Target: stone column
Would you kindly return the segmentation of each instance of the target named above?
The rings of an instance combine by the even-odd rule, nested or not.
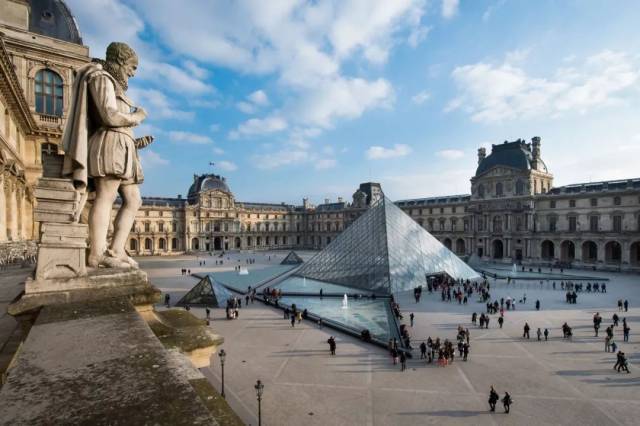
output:
[[[16,208],[15,187],[15,183],[12,178],[8,178],[10,179],[5,179],[5,183],[4,190],[5,188],[6,208],[6,222],[7,236],[9,240],[15,240],[16,232]]]
[[[7,241],[7,226],[6,199],[5,182],[6,180],[4,174],[0,174],[0,192],[2,192],[0,195],[0,241]]]
[[[17,186],[17,189],[15,193],[16,199],[16,213],[17,211],[16,220],[16,233],[15,240],[23,240],[25,235],[24,229],[23,229],[25,221],[24,214],[24,188],[20,183],[20,186]]]

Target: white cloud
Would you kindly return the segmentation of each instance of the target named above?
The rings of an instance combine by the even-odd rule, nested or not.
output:
[[[426,101],[430,99],[431,95],[428,91],[424,90],[415,95],[411,98],[413,103],[420,105],[424,103]]]
[[[209,73],[206,69],[201,67],[193,61],[191,60],[187,60],[183,62],[184,69],[185,68],[195,77],[199,79],[204,79],[208,77]]]
[[[407,42],[412,48],[415,48],[425,40],[431,30],[431,27],[422,25],[413,29],[408,37]]]
[[[253,104],[260,106],[265,106],[269,104],[269,102],[268,98],[266,94],[263,90],[257,90],[249,95],[248,98]]]
[[[322,170],[329,169],[334,167],[338,164],[337,163],[336,159],[332,158],[323,158],[325,159],[320,159],[315,162],[314,166],[316,170]]]
[[[441,158],[448,160],[455,160],[464,157],[464,152],[460,150],[452,149],[445,149],[447,150],[442,150],[437,152],[436,155]]]
[[[164,166],[169,164],[169,160],[163,158],[157,153],[150,148],[146,148],[141,151],[140,157],[143,165],[143,167],[150,168],[157,166]]]
[[[441,12],[443,17],[447,19],[449,19],[455,16],[458,12],[459,4],[459,0],[442,0],[442,8]]]
[[[214,147],[212,150],[213,153],[217,155],[222,155],[226,152],[222,149],[217,147]]]
[[[236,139],[242,137],[273,133],[285,130],[288,126],[286,120],[278,116],[271,116],[263,118],[252,118],[240,124],[236,130],[230,132],[229,137],[232,139]]]
[[[236,164],[230,161],[223,160],[215,163],[215,166],[219,168],[220,170],[228,172],[234,171],[238,168]]]
[[[451,100],[444,111],[450,111],[461,109],[469,113],[473,121],[489,123],[512,119],[545,116],[554,118],[564,113],[575,112],[583,114],[595,108],[624,102],[632,92],[628,89],[637,87],[640,80],[640,72],[637,59],[620,52],[604,51],[586,59],[582,66],[574,68],[560,68],[550,77],[532,77],[521,68],[505,63],[498,65],[479,63],[457,67],[452,71],[452,76],[459,90],[458,96]]]
[[[169,131],[169,138],[172,142],[179,143],[204,144],[209,144],[213,143],[213,140],[207,136],[185,131]]]
[[[191,120],[194,118],[194,113],[182,110],[175,106],[164,93],[155,89],[139,89],[135,87],[130,87],[128,91],[129,97],[136,102],[136,105],[143,107],[148,113],[148,118],[153,120],[162,119]]]
[[[301,150],[284,149],[280,151],[263,155],[255,155],[252,159],[255,166],[259,169],[267,170],[274,169],[287,165],[305,163],[309,161],[309,152]]]
[[[256,107],[252,104],[248,102],[242,101],[236,103],[236,105],[237,109],[245,113],[246,114],[252,114],[256,111]]]
[[[205,95],[213,93],[215,91],[214,87],[202,81],[198,78],[182,69],[173,65],[166,63],[148,60],[141,56],[139,69],[137,77],[147,81],[151,81],[160,86],[168,89],[175,93],[182,93],[190,95]],[[170,82],[170,84],[165,83]]]
[[[372,146],[366,150],[366,158],[376,160],[379,159],[387,159],[401,157],[408,155],[412,150],[408,145],[402,144],[396,144],[391,148],[387,148],[380,146]]]
[[[491,17],[495,11],[502,7],[505,3],[506,0],[499,0],[494,3],[488,6],[484,13],[483,12],[482,18],[483,22],[487,22]]]
[[[212,132],[216,132],[220,131],[221,127],[222,126],[218,123],[214,123],[209,126],[209,130]]]
[[[428,29],[422,22],[427,0],[347,0],[336,2],[294,1],[272,2],[217,2],[206,0],[189,0],[188,4],[167,0],[139,0],[133,5],[156,32],[160,40],[170,49],[199,62],[230,68],[247,74],[276,74],[279,84],[290,90],[290,98],[282,111],[286,120],[304,125],[331,127],[335,119],[356,119],[368,110],[390,105],[393,99],[393,91],[389,81],[373,78],[367,79],[350,76],[346,71],[345,62],[362,59],[365,63],[380,64],[386,61],[392,48],[399,42],[405,41],[412,46],[419,44],[428,33]],[[265,106],[268,99],[257,91],[255,99],[248,99],[255,105]]]

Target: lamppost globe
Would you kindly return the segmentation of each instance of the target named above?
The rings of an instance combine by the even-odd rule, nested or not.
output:
[[[255,386],[256,394],[259,400],[260,399],[261,399],[263,392],[264,386],[261,381],[262,380],[257,380],[257,382]]]
[[[224,365],[226,354],[225,350],[223,349],[221,349],[218,355],[220,359],[221,365]]]

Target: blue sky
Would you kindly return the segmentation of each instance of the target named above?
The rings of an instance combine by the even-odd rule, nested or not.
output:
[[[203,0],[67,0],[93,57],[102,57],[109,41],[126,41],[140,53],[139,73],[130,83],[130,95],[151,114],[136,133],[155,135],[155,143],[141,152],[145,169],[144,195],[167,196],[185,194],[195,174],[212,170],[225,176],[238,201],[300,203],[303,196],[317,203],[340,196],[349,199],[360,182],[378,181],[391,199],[467,193],[477,162],[476,149],[504,141],[541,136],[543,158],[555,176],[555,185],[640,176],[640,39],[637,32],[640,10],[636,1],[506,0],[341,0],[225,1]]]

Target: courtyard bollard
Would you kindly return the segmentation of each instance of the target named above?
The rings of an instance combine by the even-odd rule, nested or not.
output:
[[[255,387],[258,404],[258,426],[261,426],[261,403],[264,386],[261,381],[262,380],[257,380]]]
[[[221,366],[221,396],[226,399],[225,397],[224,382],[224,365],[225,361],[226,353],[223,348],[221,349],[218,355],[219,355]]]

